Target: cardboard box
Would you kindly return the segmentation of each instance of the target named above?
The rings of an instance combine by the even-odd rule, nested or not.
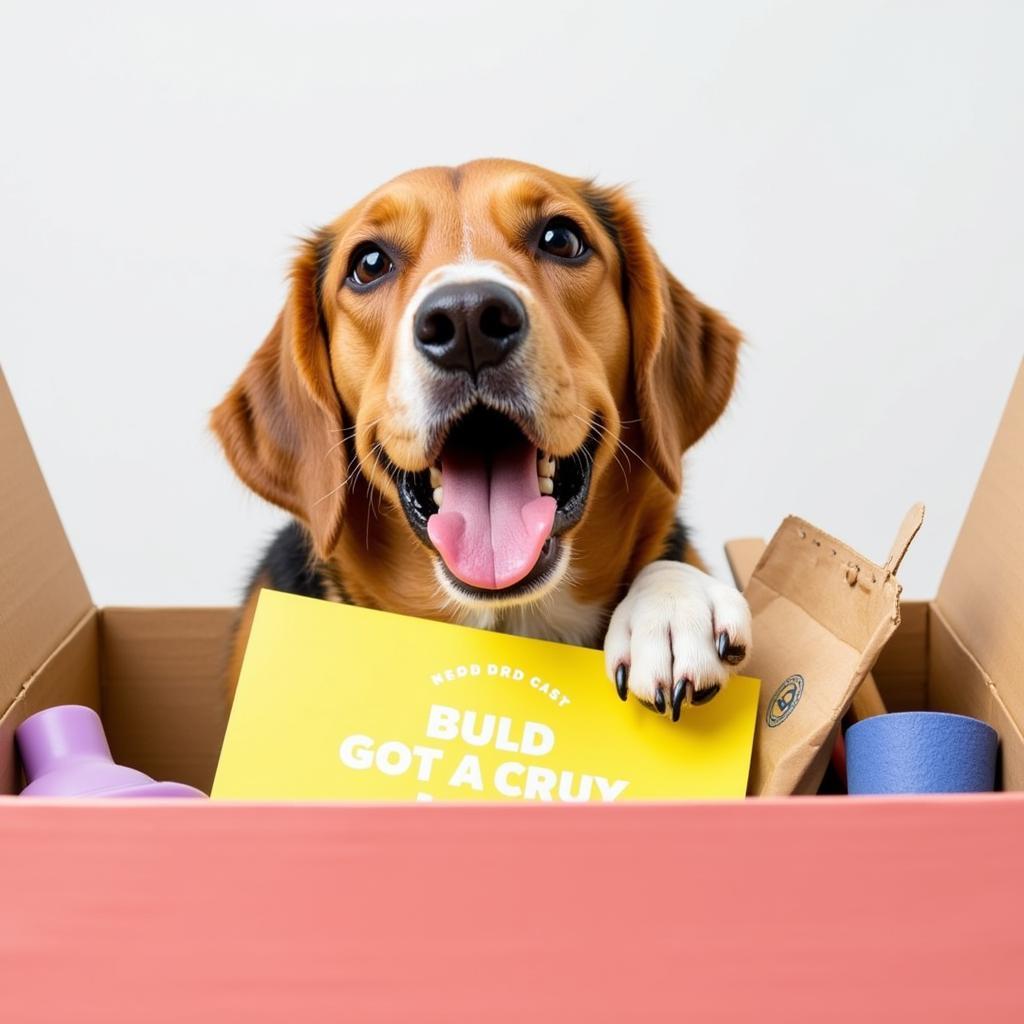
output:
[[[890,709],[936,708],[976,715],[996,726],[1002,739],[1001,794],[958,797],[875,799],[817,798],[636,806],[455,807],[36,801],[0,796],[0,861],[5,868],[0,937],[5,1012],[14,1020],[181,1020],[198,1006],[225,1019],[278,1020],[346,1012],[358,1020],[622,1019],[623,1014],[704,1019],[796,1019],[825,1012],[836,1021],[879,1012],[906,1018],[1018,1020],[1022,1010],[1024,794],[1024,694],[1024,376],[1021,372],[936,600],[902,604],[902,623],[876,663],[874,676]],[[52,704],[80,701],[101,710],[115,758],[154,775],[209,789],[225,724],[221,685],[231,609],[94,608],[6,386],[0,379],[0,792],[18,791],[12,732],[27,715]]]

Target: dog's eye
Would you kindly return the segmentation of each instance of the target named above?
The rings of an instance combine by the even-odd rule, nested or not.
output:
[[[359,286],[367,286],[381,279],[394,269],[393,261],[381,248],[372,244],[367,244],[358,248],[353,255],[348,276],[351,281]]]
[[[576,259],[585,254],[588,248],[581,229],[571,220],[565,217],[554,217],[544,228],[539,239],[539,249],[559,259],[568,260]]]

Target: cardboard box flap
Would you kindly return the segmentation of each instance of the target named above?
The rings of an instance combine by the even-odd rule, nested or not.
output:
[[[1024,367],[1022,363],[992,446],[941,583],[936,602],[959,639],[979,663],[1007,707],[1019,728],[1024,722]]]
[[[0,715],[6,710],[28,680],[92,607],[91,599],[26,434],[4,376],[0,370]]]
[[[792,516],[785,519],[756,565],[745,591],[753,616],[753,650],[744,671],[763,679],[749,791],[760,796],[816,792],[825,769],[838,723],[887,640],[898,627],[900,586],[893,573],[922,522],[923,506],[915,506],[905,519],[885,566],[876,564],[805,521]]]

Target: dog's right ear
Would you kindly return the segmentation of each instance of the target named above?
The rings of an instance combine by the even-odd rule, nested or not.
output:
[[[318,275],[321,264],[316,239],[306,242],[292,266],[290,295],[272,330],[222,402],[212,412],[210,421],[236,474],[257,494],[292,513],[309,527],[317,555],[326,559],[340,541],[348,468],[342,409],[333,381],[320,308]]]
[[[718,420],[732,392],[742,335],[726,318],[697,299],[664,266],[651,245],[636,210],[622,189],[601,189],[588,184],[583,193],[598,218],[611,234],[623,263],[622,292],[630,323],[634,389],[647,462],[672,494],[680,493],[683,453]]]

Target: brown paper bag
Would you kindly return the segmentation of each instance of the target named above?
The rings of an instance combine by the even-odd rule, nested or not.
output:
[[[790,516],[782,524],[758,561],[745,591],[753,616],[753,653],[743,672],[763,680],[749,789],[755,796],[816,793],[828,762],[839,723],[887,640],[899,625],[901,587],[894,574],[923,520],[923,505],[915,505],[906,516],[887,561],[879,566],[800,518]]]

